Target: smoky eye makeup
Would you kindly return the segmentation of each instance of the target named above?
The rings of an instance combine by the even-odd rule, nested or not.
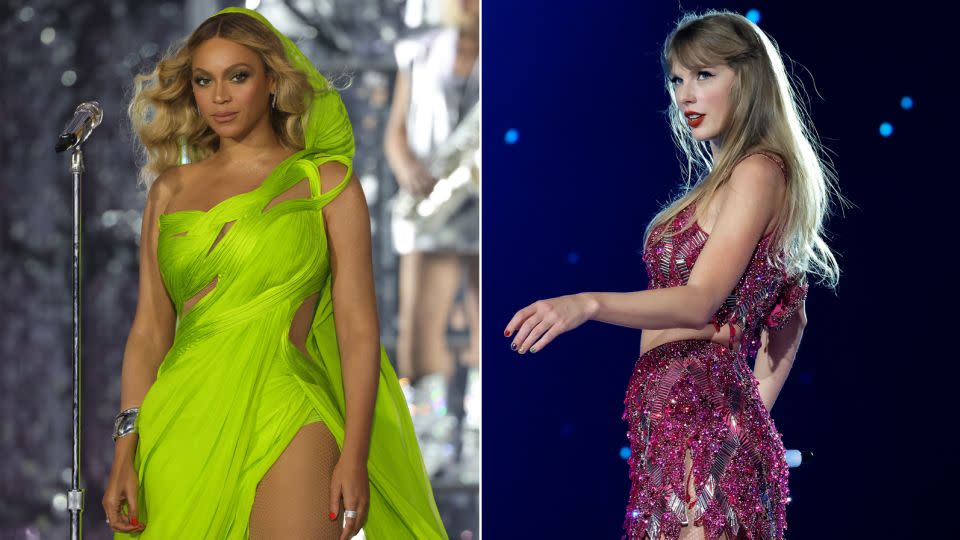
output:
[[[250,74],[247,70],[240,70],[232,74],[229,80],[237,80],[237,82],[242,82],[249,78]],[[193,77],[193,82],[199,86],[205,86],[200,81],[205,81],[210,79],[202,75],[198,74]]]

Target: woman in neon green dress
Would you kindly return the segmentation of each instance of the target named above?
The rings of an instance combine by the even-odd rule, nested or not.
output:
[[[228,7],[207,20],[149,76],[139,76],[129,116],[148,157],[142,171],[149,188],[141,238],[139,302],[123,359],[121,410],[134,420],[131,434],[117,426],[115,457],[103,503],[115,539],[350,538],[362,528],[368,539],[446,538],[397,377],[380,343],[373,286],[368,210],[352,168],[354,145],[351,125],[339,96],[292,42],[255,11]],[[182,141],[192,163],[178,167]]]

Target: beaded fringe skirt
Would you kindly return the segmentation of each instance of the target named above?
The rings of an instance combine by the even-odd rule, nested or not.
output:
[[[707,540],[719,538],[725,532],[729,538],[782,539],[785,527],[785,505],[789,502],[788,473],[781,437],[760,398],[756,379],[743,358],[719,343],[698,339],[667,342],[646,352],[638,359],[626,393],[624,418],[627,422],[631,453],[628,460],[631,487],[624,525],[626,538],[659,540],[661,533],[669,540],[678,539],[682,527],[694,524],[703,526]],[[685,474],[685,460],[688,449],[692,460],[689,474]]]

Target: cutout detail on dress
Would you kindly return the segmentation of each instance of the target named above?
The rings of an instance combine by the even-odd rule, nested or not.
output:
[[[306,347],[306,341],[312,320],[313,314],[316,309],[320,293],[316,292],[305,299],[297,310],[291,322],[288,334],[288,338],[295,347],[302,352],[304,356],[309,357]]]
[[[264,213],[274,206],[284,201],[298,199],[310,199],[312,196],[308,177],[305,177],[295,184],[277,195],[270,200],[266,206],[261,209],[261,213]]]
[[[228,230],[232,227],[236,220],[224,223],[222,227],[220,232],[207,252],[208,256],[220,242],[226,234]]]
[[[196,303],[210,292],[217,284],[219,276],[215,276],[211,282],[198,292],[192,296],[186,301],[184,303],[181,317],[185,315]]]

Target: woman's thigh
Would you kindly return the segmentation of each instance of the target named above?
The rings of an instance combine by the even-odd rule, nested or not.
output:
[[[303,425],[284,451],[267,472],[258,485],[250,518],[250,540],[265,540],[279,538],[295,538],[323,540],[339,538],[341,531],[340,520],[330,521],[327,516],[330,506],[330,486],[333,469],[339,458],[339,450],[336,441],[323,423],[315,422]]]
[[[456,254],[438,253],[413,253],[401,256],[400,267],[400,315],[418,319],[418,324],[410,327],[422,326],[424,330],[446,329],[446,321],[462,278],[463,268],[460,257]]]
[[[706,536],[704,527],[696,524],[691,520],[688,525],[681,528],[680,540],[705,540]],[[687,496],[692,499],[695,499],[697,495],[695,487],[695,478],[690,478],[692,471],[692,454],[688,448],[685,452],[684,467],[684,479],[691,479],[687,488]],[[737,540],[742,537],[739,533],[735,538],[726,533],[722,533],[717,540]],[[662,534],[660,538],[665,538]]]
[[[417,302],[420,313],[423,317],[435,320],[434,329],[442,329],[445,333],[447,326],[447,321],[462,278],[462,266],[459,258],[456,254],[436,253],[422,255],[420,270],[420,278],[422,286],[419,288]]]

